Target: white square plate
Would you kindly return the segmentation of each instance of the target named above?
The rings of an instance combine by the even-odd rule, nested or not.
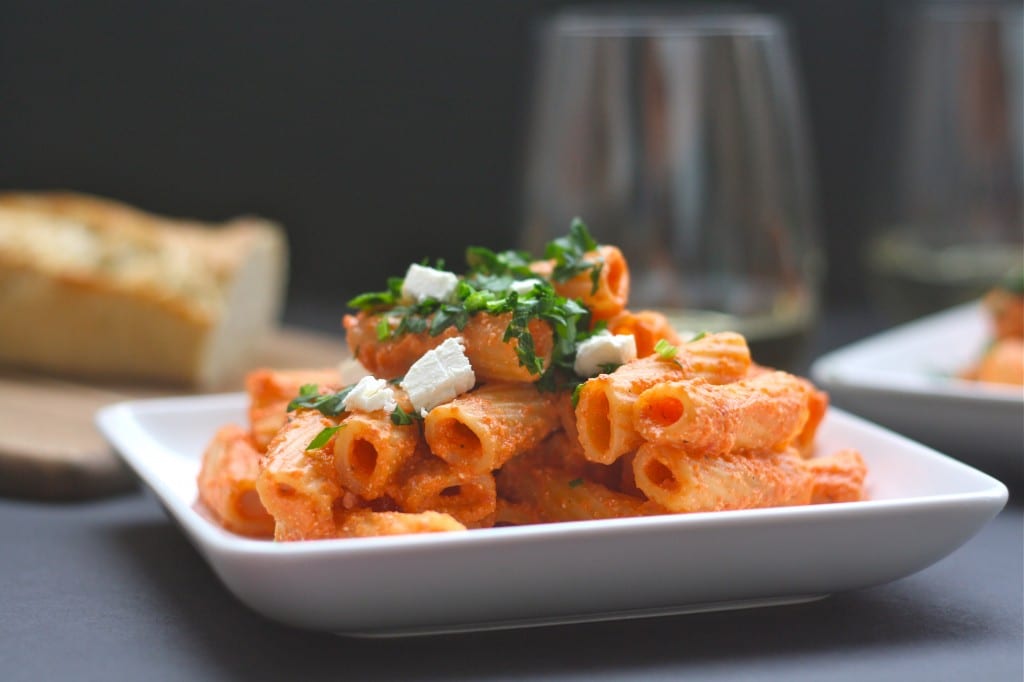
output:
[[[992,472],[1019,472],[1024,459],[1024,388],[957,379],[957,374],[977,360],[989,341],[990,325],[980,303],[969,303],[895,328],[822,356],[811,368],[812,378],[830,393],[835,404]]]
[[[633,617],[795,602],[887,582],[920,570],[953,552],[1001,509],[1007,498],[1006,488],[996,480],[929,449],[842,412],[832,411],[820,429],[821,452],[856,446],[869,463],[869,502],[610,520],[476,530],[456,533],[284,543],[246,539],[223,530],[194,509],[200,455],[219,424],[243,423],[246,398],[241,394],[127,402],[101,409],[96,418],[101,431],[156,494],[228,588],[254,610],[288,624],[349,634],[400,635]]]

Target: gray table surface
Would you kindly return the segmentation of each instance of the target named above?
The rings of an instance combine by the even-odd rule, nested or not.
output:
[[[512,679],[905,680],[1024,680],[1022,583],[1024,572],[1024,512],[1020,471],[994,473],[1011,485],[1011,500],[1006,509],[957,552],[922,572],[884,586],[836,595],[818,602],[783,607],[489,633],[392,640],[359,640],[287,628],[257,615],[231,596],[149,493],[139,490],[108,499],[62,504],[0,498],[0,680],[369,679]],[[813,352],[825,350],[876,330],[882,324],[861,313],[828,315]],[[290,320],[323,327],[334,324],[317,309],[291,307]]]

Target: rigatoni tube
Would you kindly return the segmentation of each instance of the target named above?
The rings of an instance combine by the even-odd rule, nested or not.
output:
[[[609,465],[622,455],[638,447],[642,440],[633,425],[633,406],[637,398],[644,390],[663,382],[684,378],[683,368],[677,363],[653,356],[621,366],[611,374],[603,374],[584,383],[579,393],[575,414],[579,442],[588,460]]]
[[[485,473],[498,468],[513,456],[533,448],[560,425],[559,416],[549,395],[538,392],[532,384],[512,383],[491,383],[435,408],[427,414],[424,424],[424,436],[432,452],[449,463],[456,471],[470,473]]]
[[[804,466],[801,457],[792,450],[776,453],[728,453],[718,456],[691,455],[677,446],[647,443],[638,449],[633,463],[635,483],[647,497],[673,512],[701,512],[809,504],[812,495],[813,478]]]
[[[495,477],[489,472],[474,474],[460,474],[444,461],[426,452],[422,457],[418,456],[406,470],[390,493],[403,511],[412,512],[436,511],[448,514],[467,527],[474,528],[493,525],[496,503]]]
[[[645,390],[638,398],[634,407],[634,424],[641,437],[648,441],[675,445],[692,454],[718,455],[733,450],[783,450],[801,433],[808,419],[810,391],[807,382],[785,372],[771,372],[725,385],[714,385],[701,378],[662,383]]]
[[[413,454],[419,442],[419,427],[415,423],[403,426],[393,424],[387,412],[379,411],[370,413],[355,412],[350,414],[344,422],[344,426],[336,435],[334,445],[334,463],[342,484],[349,491],[367,500],[374,499],[384,494],[393,477]]]

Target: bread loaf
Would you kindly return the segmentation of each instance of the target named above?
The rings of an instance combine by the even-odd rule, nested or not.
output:
[[[277,322],[282,304],[286,273],[286,242],[280,227],[259,218],[237,218],[220,226],[156,216],[113,201],[73,193],[51,192],[43,193],[0,193],[0,364],[93,378],[170,383],[213,388],[244,369],[254,347]]]

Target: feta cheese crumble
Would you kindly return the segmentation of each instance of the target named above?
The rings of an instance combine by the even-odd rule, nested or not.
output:
[[[576,356],[573,369],[576,374],[582,377],[591,377],[600,373],[603,365],[611,364],[620,365],[636,359],[637,355],[635,337],[631,335],[613,335],[609,332],[603,331],[577,345]]]
[[[436,406],[450,401],[460,394],[469,391],[475,384],[475,375],[465,352],[463,338],[455,337],[446,340],[437,347],[425,353],[410,367],[400,385],[406,391],[415,410],[422,415]]]
[[[411,264],[407,272],[402,287],[402,296],[420,303],[431,297],[440,301],[448,301],[454,293],[458,283],[458,278],[454,273],[416,264]]]
[[[349,411],[359,410],[370,412],[382,410],[391,414],[398,406],[393,389],[389,386],[387,381],[370,376],[366,376],[359,380],[342,402],[342,406]]]
[[[534,287],[538,284],[541,284],[541,280],[534,278],[530,278],[528,279],[513,281],[509,288],[520,296],[525,295],[533,291]]]

